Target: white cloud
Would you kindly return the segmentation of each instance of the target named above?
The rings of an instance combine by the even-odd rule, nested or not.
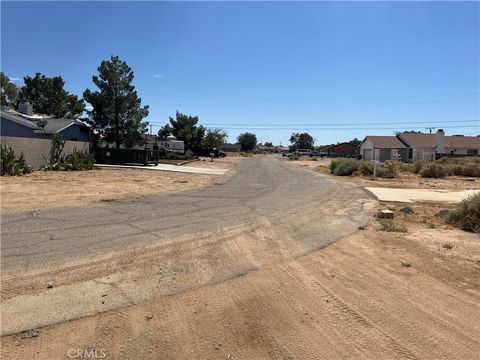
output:
[[[162,74],[155,73],[151,75],[153,76],[153,77],[157,79],[160,79],[166,77]]]
[[[22,80],[22,78],[14,77],[10,77],[9,75],[9,80],[13,82],[18,82]]]

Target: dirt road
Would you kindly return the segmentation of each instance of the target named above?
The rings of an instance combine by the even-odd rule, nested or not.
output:
[[[92,215],[78,221],[76,228],[56,211],[9,219],[9,231],[24,239],[25,248],[12,239],[8,242],[2,288],[2,331],[14,333],[35,324],[62,323],[41,328],[39,337],[24,340],[19,334],[1,337],[2,355],[10,359],[67,359],[83,351],[93,351],[109,359],[473,359],[480,351],[480,240],[478,235],[445,229],[421,229],[416,224],[405,234],[377,232],[371,225],[325,248],[326,244],[355,231],[368,217],[367,209],[372,204],[363,191],[351,185],[338,183],[320,174],[284,164],[272,157],[255,157],[240,163],[237,175],[223,184],[204,189],[151,199],[134,207],[116,204],[109,205],[111,213],[94,215],[106,217],[98,227],[114,232],[123,224],[134,226],[139,233],[126,236],[118,243],[98,230],[98,240],[86,229],[88,222],[101,223]],[[32,234],[32,226],[38,226],[40,236],[55,234],[38,240]],[[444,240],[454,245],[449,251],[442,248]],[[55,281],[54,289],[45,289],[47,281]],[[175,209],[176,216],[170,216],[163,208]],[[15,258],[23,262],[19,273]],[[114,215],[120,216],[120,220],[112,223]],[[166,217],[153,217],[153,211]],[[76,216],[88,216],[87,210]]]
[[[274,157],[259,156],[242,161],[238,166],[236,176],[209,187],[162,196],[144,198],[132,203],[114,203],[101,207],[97,206],[40,210],[33,213],[9,214],[2,216],[2,310],[2,334],[14,333],[33,327],[43,326],[146,301],[150,298],[174,294],[216,283],[317,250],[354,231],[369,219],[363,210],[369,199],[365,191],[349,185],[339,185],[319,174],[295,167],[287,166]],[[45,285],[51,281],[55,282],[56,288],[46,290]]]
[[[158,298],[142,304],[116,310],[42,329],[38,338],[23,339],[18,335],[2,338],[3,351],[11,359],[67,359],[72,350],[93,349],[106,355],[106,359],[433,359],[476,359],[480,349],[479,337],[480,309],[480,243],[476,235],[436,229],[405,234],[379,233],[367,228],[326,248],[296,259],[267,266],[260,270],[216,284],[180,294]],[[451,250],[441,250],[441,235],[456,246]],[[402,267],[401,261],[411,261],[411,268]]]

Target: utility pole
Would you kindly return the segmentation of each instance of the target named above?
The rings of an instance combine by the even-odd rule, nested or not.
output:
[[[428,127],[424,129],[430,130],[429,131],[429,133],[432,134],[432,130],[437,129],[434,127]]]
[[[148,125],[150,126],[150,135],[152,135],[152,129],[153,125],[152,124]]]

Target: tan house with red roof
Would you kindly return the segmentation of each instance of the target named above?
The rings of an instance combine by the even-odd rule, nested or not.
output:
[[[396,136],[367,136],[360,146],[360,152],[365,160],[376,160],[383,161],[393,159],[395,154],[399,154],[402,161],[407,162],[414,162],[418,160],[434,160],[439,154],[450,155],[456,155],[475,156],[480,155],[480,137],[466,136],[460,135],[446,136],[443,130],[439,129],[436,134],[410,133],[400,133]]]

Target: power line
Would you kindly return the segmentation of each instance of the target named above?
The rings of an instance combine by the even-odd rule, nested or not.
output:
[[[268,100],[330,100],[353,99],[376,99],[399,98],[418,98],[439,97],[454,96],[479,95],[479,92],[467,92],[463,93],[434,94],[412,95],[400,95],[378,96],[368,96],[334,97],[313,96],[309,97],[308,96],[302,97],[279,97],[257,96],[252,97],[246,96],[201,96],[179,95],[146,94],[141,95],[144,97],[150,96],[152,97],[198,99],[232,99],[255,100],[261,99]]]
[[[478,123],[480,127],[480,119],[475,119],[471,120],[446,120],[436,121],[436,120],[408,122],[390,122],[358,123],[360,122],[352,123],[327,123],[317,124],[309,123],[293,124],[296,126],[321,127],[330,126],[355,126],[378,125],[400,125],[398,126],[407,125],[429,125],[457,123]],[[211,127],[216,126],[252,126],[253,124],[241,123],[208,123],[202,125]],[[289,124],[271,124],[254,124],[256,126],[281,126],[292,126]],[[160,125],[168,123],[166,122],[153,122],[149,121],[150,124],[156,124]]]
[[[221,105],[187,104],[183,104],[157,103],[153,102],[153,104],[164,106],[173,106],[177,108],[182,107],[211,108],[220,108],[261,109],[293,108],[303,109],[306,108],[320,108],[337,107],[341,105],[337,104],[322,105],[316,104],[294,105],[271,105],[267,106],[263,105]],[[393,106],[411,105],[420,104],[448,103],[455,102],[468,102],[472,101],[479,102],[480,98],[476,98],[472,99],[452,99],[448,100],[426,101],[396,103],[363,104],[342,104],[341,107],[370,107]]]
[[[300,127],[272,127],[250,126],[243,126],[241,127],[225,127],[222,129],[229,130],[247,130],[245,129],[254,130],[282,131],[296,131],[303,130],[301,131],[314,130],[398,130],[398,127],[358,127],[340,128],[328,127],[322,128]],[[442,126],[446,129],[453,128],[472,128],[475,126]],[[408,129],[425,129],[425,127],[408,127]],[[213,128],[207,126],[205,128]]]

